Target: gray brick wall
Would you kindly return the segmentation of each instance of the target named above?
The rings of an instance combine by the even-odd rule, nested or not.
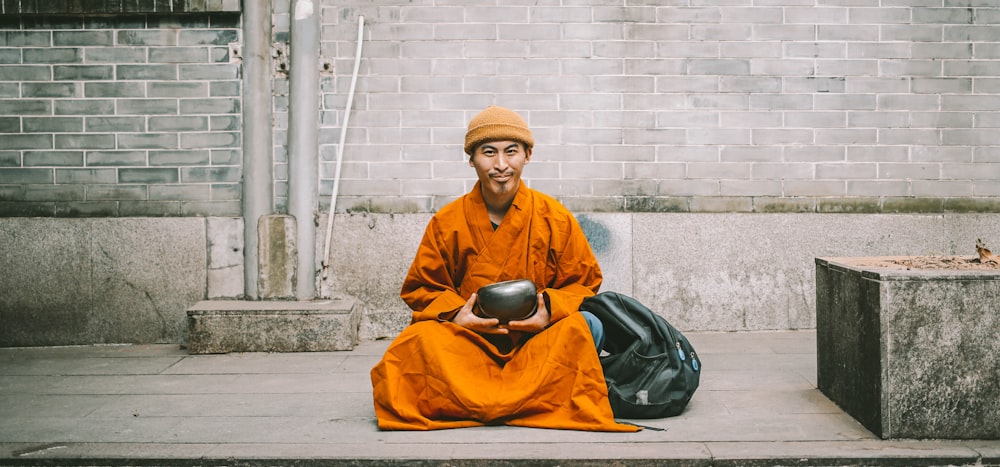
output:
[[[239,61],[229,55],[229,44],[240,40],[239,16],[202,14],[189,16],[62,17],[0,16],[0,133],[0,216],[240,216],[241,112]],[[238,2],[189,1],[176,4],[208,9],[238,8]],[[34,9],[34,3],[20,2]]]
[[[1000,211],[1000,5],[994,2],[818,1],[777,0],[765,2],[504,2],[499,7],[452,0],[429,2],[327,2],[324,12],[323,53],[337,65],[331,82],[324,84],[322,136],[322,204],[329,203],[337,141],[353,64],[358,15],[366,17],[364,55],[347,142],[338,210],[430,211],[469,189],[475,180],[461,149],[464,126],[474,113],[492,103],[522,111],[535,132],[537,147],[525,178],[580,211],[919,212]],[[278,2],[278,25],[287,24],[287,2]]]

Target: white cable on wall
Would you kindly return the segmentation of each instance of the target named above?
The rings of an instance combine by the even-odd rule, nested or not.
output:
[[[356,52],[353,73],[338,144],[336,165],[326,232],[324,254],[322,265],[322,274],[323,280],[327,278],[330,262],[330,256],[332,232],[339,189],[345,142],[357,81],[362,50],[364,23],[364,17],[360,15],[358,25],[358,32]]]

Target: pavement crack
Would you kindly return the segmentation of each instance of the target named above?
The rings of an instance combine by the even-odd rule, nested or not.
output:
[[[67,446],[63,444],[54,443],[50,443],[13,451],[10,453],[15,457],[23,457],[42,453],[53,450],[66,448]]]

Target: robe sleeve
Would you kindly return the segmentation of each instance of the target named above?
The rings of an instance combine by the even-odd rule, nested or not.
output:
[[[467,300],[458,293],[449,264],[447,243],[440,234],[439,224],[433,219],[429,222],[419,246],[414,260],[403,283],[400,296],[413,311],[412,322],[427,320],[450,320]]]
[[[553,229],[552,237],[554,245],[550,245],[550,261],[554,261],[556,274],[549,286],[543,290],[548,299],[551,322],[556,322],[578,311],[581,303],[584,299],[597,293],[603,280],[602,273],[597,260],[582,229],[575,219],[567,212],[565,222]]]

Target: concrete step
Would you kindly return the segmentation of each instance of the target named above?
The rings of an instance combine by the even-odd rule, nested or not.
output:
[[[349,298],[307,301],[261,301],[209,300],[199,302],[187,310],[188,329],[187,344],[188,351],[193,354],[204,354],[246,352],[312,352],[352,350],[359,342],[358,332],[362,311],[356,300]]]

